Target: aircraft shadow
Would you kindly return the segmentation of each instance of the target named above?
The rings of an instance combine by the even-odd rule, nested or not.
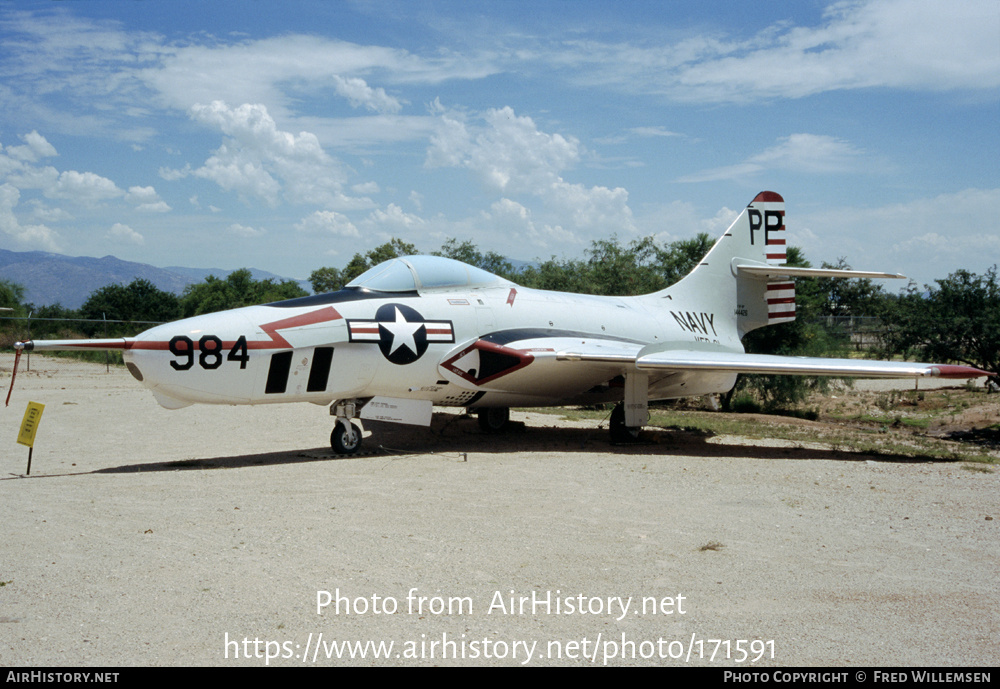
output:
[[[643,431],[636,443],[613,445],[606,428],[579,428],[530,426],[516,421],[507,433],[497,434],[483,432],[474,418],[437,413],[430,428],[366,422],[366,429],[373,433],[366,438],[360,452],[354,455],[338,455],[329,447],[272,452],[257,454],[132,464],[105,468],[85,473],[135,473],[139,472],[223,469],[281,465],[325,461],[361,461],[374,458],[401,458],[434,455],[449,456],[460,461],[471,455],[540,452],[551,453],[639,455],[688,456],[708,458],[785,459],[814,460],[864,461],[905,463],[952,460],[891,454],[867,454],[840,450],[797,447],[770,447],[747,444],[737,445],[710,443],[711,434],[697,431],[650,428]]]

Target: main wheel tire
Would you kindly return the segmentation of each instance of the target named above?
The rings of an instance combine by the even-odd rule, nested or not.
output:
[[[508,428],[510,416],[510,412],[509,408],[503,407],[484,408],[478,412],[478,421],[481,429],[486,432],[491,433],[499,433],[504,432]]]
[[[339,454],[354,454],[360,447],[362,440],[362,432],[359,426],[352,422],[346,424],[338,422],[333,430],[331,434],[331,445],[333,450]]]
[[[633,443],[638,439],[641,427],[630,427],[625,425],[625,413],[623,404],[617,404],[612,411],[609,424],[610,428],[611,441],[615,444],[622,444]]]

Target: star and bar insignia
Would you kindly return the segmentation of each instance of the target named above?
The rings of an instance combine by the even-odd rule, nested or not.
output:
[[[391,363],[402,365],[411,363],[419,359],[427,349],[430,343],[455,343],[453,323],[446,320],[427,320],[413,308],[403,304],[391,303],[382,305],[377,311],[374,319],[347,319],[349,341],[360,343],[377,343],[382,353]]]

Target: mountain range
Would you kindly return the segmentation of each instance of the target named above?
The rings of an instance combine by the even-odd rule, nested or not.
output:
[[[127,284],[138,278],[146,279],[161,290],[180,294],[187,285],[202,282],[209,274],[223,279],[233,270],[174,267],[159,268],[151,265],[121,260],[111,255],[100,258],[88,257],[73,257],[41,251],[17,252],[0,249],[0,279],[20,284],[25,288],[25,302],[37,306],[59,304],[68,308],[79,308],[95,290],[110,284]],[[278,281],[288,279],[265,271],[250,268],[255,280],[273,279]],[[307,281],[297,280],[307,291],[311,291]]]

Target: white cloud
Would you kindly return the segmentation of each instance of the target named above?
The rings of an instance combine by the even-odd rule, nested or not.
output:
[[[353,104],[382,113],[398,113],[403,103],[379,87],[372,87],[361,76],[376,73],[385,81],[400,84],[434,84],[449,79],[476,79],[498,70],[486,62],[448,51],[424,57],[397,48],[354,43],[312,35],[297,34],[248,41],[229,45],[163,47],[163,58],[156,67],[143,70],[140,75],[148,85],[160,92],[170,106],[186,110],[196,103],[223,100],[230,102],[265,102],[281,117],[289,115],[292,97],[286,86],[291,83],[306,90],[326,89],[332,81],[338,94]]]
[[[214,101],[208,105],[198,104],[191,109],[193,119],[219,129],[227,138],[201,168],[193,170],[189,173],[213,181],[227,191],[236,191],[245,199],[258,198],[273,206],[277,205],[282,197],[289,202],[339,207],[358,202],[344,196],[341,191],[344,175],[340,164],[323,150],[314,134],[305,131],[296,135],[280,130],[264,105],[248,103],[232,108],[221,101]],[[186,171],[161,171],[161,175],[175,179],[186,175]]]
[[[262,228],[258,229],[251,226],[247,226],[237,223],[233,223],[228,228],[228,232],[235,235],[246,238],[251,238],[260,237],[266,234],[266,230]]]
[[[429,166],[459,166],[474,171],[486,185],[500,192],[520,192],[533,193],[560,180],[559,173],[579,161],[581,148],[578,139],[540,132],[531,117],[517,116],[510,107],[486,111],[482,117],[485,124],[472,133],[463,121],[447,114],[441,116],[441,127],[432,139],[427,159]]]
[[[837,206],[826,212],[809,214],[790,221],[790,242],[802,246],[808,258],[815,263],[846,257],[849,263],[860,269],[900,271],[920,284],[928,284],[961,268],[982,272],[998,262],[1000,254],[1000,235],[996,230],[996,218],[1000,216],[1000,189],[967,189],[962,191],[873,208]]]
[[[61,222],[72,220],[73,216],[62,208],[55,208],[47,206],[39,199],[32,199],[27,202],[32,208],[31,217],[44,223]]]
[[[376,208],[369,216],[368,223],[374,225],[378,230],[386,232],[401,232],[408,233],[426,227],[426,221],[414,214],[407,213],[395,204],[390,203],[385,211]]]
[[[115,223],[108,232],[107,237],[117,241],[123,241],[138,245],[142,245],[145,241],[143,236],[127,225],[120,223]]]
[[[661,126],[646,126],[644,127],[638,127],[630,128],[629,132],[641,137],[681,137],[684,135],[668,130]]]
[[[358,194],[375,194],[379,192],[380,188],[378,183],[373,181],[352,185],[351,191]]]
[[[13,112],[27,121],[42,125],[47,130],[76,135],[83,132],[127,140],[147,139],[155,133],[151,127],[135,124],[137,111],[147,109],[150,94],[138,77],[141,69],[159,60],[163,51],[162,38],[146,32],[121,30],[118,23],[77,17],[69,10],[58,7],[35,12],[7,8],[0,20],[0,28],[4,33],[4,54],[1,59],[6,89],[3,100],[6,112]]]
[[[21,137],[24,145],[0,147],[0,183],[2,190],[0,201],[0,231],[26,245],[55,251],[59,249],[58,234],[44,223],[73,221],[75,217],[62,208],[47,206],[40,197],[73,203],[85,207],[101,207],[106,202],[123,198],[143,211],[162,212],[170,210],[151,187],[132,186],[126,194],[113,180],[93,172],[72,170],[61,171],[52,166],[35,165],[40,159],[57,156],[56,148],[43,136],[35,130]],[[31,207],[30,217],[43,222],[38,224],[23,224],[14,212],[24,192],[35,192],[35,198],[27,199],[27,205]],[[115,225],[105,236],[134,243],[142,243],[142,236],[125,225]]]
[[[3,183],[0,187],[0,231],[27,247],[32,248],[39,248],[51,251],[59,251],[60,247],[57,239],[57,235],[53,230],[42,224],[22,225],[14,213],[14,208],[18,205],[20,198],[20,191],[11,184]]]
[[[587,188],[580,184],[571,184],[560,181],[552,185],[551,202],[556,210],[563,217],[571,217],[573,226],[585,230],[591,230],[597,236],[622,232],[632,234],[635,230],[631,210],[628,205],[628,192],[623,188],[612,189],[602,186]]]
[[[572,228],[601,236],[616,232],[630,233],[635,231],[626,189],[597,186],[588,188],[582,184],[566,182],[562,173],[580,161],[583,148],[575,137],[542,132],[530,117],[516,115],[511,107],[488,110],[481,117],[482,122],[470,123],[468,117],[461,113],[447,112],[440,116],[440,127],[431,140],[425,163],[430,167],[461,167],[472,171],[488,189],[504,195],[520,194],[540,198],[551,213],[565,223],[568,216]]]
[[[861,162],[864,152],[845,141],[830,136],[798,133],[780,139],[778,144],[751,158],[748,162],[761,165],[762,168],[776,168],[798,172],[817,173],[850,172],[856,171],[862,167]]]
[[[665,94],[679,100],[710,102],[736,102],[775,98],[799,98],[828,91],[885,87],[915,91],[990,90],[1000,87],[1000,53],[997,49],[998,10],[995,0],[957,0],[944,7],[936,0],[854,0],[830,4],[817,26],[797,26],[787,22],[779,22],[750,37],[728,37],[704,34],[648,46],[625,43],[609,44],[585,40],[563,43],[545,56],[554,67],[572,66],[569,78],[579,83],[594,84],[636,92]]]
[[[364,107],[370,110],[381,113],[398,113],[402,108],[402,102],[386,94],[385,90],[381,88],[371,88],[363,79],[355,77],[345,78],[335,74],[332,78],[336,90],[338,94],[348,99],[353,107]]]
[[[34,130],[28,134],[21,137],[25,144],[21,146],[6,147],[6,154],[20,161],[31,162],[36,162],[40,159],[46,157],[53,157],[58,155],[55,148],[41,135]]]
[[[517,248],[522,252],[529,247],[536,251],[552,251],[563,253],[568,249],[579,250],[584,244],[577,235],[558,225],[536,224],[529,209],[521,204],[506,197],[492,204],[489,211],[483,213],[481,225],[489,227],[494,235],[504,237],[508,246]]]
[[[51,166],[35,166],[31,164],[41,155],[50,155],[54,150],[43,137],[30,135],[24,138],[28,143],[24,146],[7,147],[6,154],[0,154],[0,177],[20,190],[37,189],[47,198],[62,199],[85,205],[92,205],[123,196],[124,192],[110,179],[89,171],[81,172],[74,170],[60,171]]]
[[[148,212],[156,212],[160,213],[167,212],[171,210],[170,206],[159,197],[154,188],[150,186],[146,187],[132,186],[126,195],[126,200],[132,203],[136,204],[137,210]]]
[[[80,172],[73,170],[61,172],[53,184],[42,191],[47,197],[66,199],[89,205],[98,203],[122,196],[124,192],[111,180],[91,172]]]
[[[318,232],[327,233],[342,237],[361,237],[360,233],[356,227],[345,214],[334,211],[316,211],[294,225],[295,229],[304,232]]]
[[[782,170],[810,174],[872,171],[872,163],[864,158],[864,152],[848,142],[830,136],[798,133],[780,139],[776,145],[737,164],[711,169],[681,177],[678,182],[700,182],[739,178],[768,170]]]

